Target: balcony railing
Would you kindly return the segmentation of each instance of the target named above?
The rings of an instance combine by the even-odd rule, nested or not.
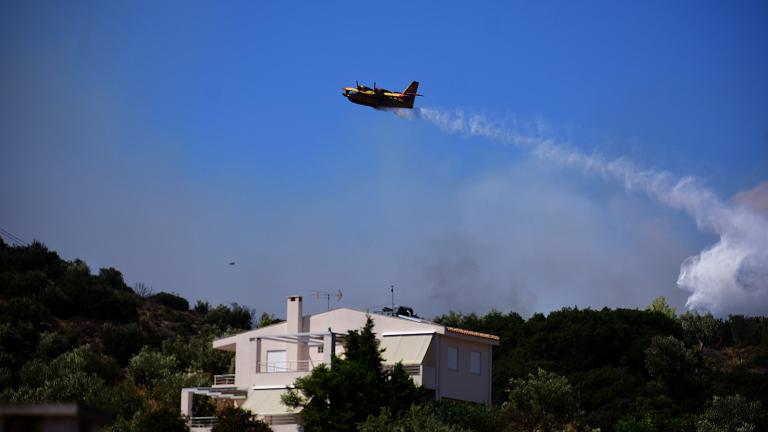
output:
[[[190,422],[189,426],[192,428],[210,428],[214,426],[214,425],[218,423],[218,417],[189,417]]]
[[[314,367],[312,360],[302,360],[300,361],[285,361],[256,363],[256,373],[270,373],[293,372],[310,372]]]
[[[272,426],[285,425],[298,424],[300,419],[297,414],[288,414],[284,415],[280,415],[264,416],[263,419],[267,424]]]
[[[410,376],[419,376],[421,373],[421,365],[417,364],[405,364],[402,365],[405,372]],[[395,367],[394,365],[388,364],[383,365],[383,369],[388,371]]]
[[[224,375],[214,375],[213,380],[213,385],[216,386],[235,385],[235,374],[226,374]]]

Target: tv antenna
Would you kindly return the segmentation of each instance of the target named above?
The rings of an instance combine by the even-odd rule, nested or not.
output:
[[[313,296],[318,300],[322,299],[326,299],[327,303],[327,310],[330,310],[330,301],[331,297],[335,297],[338,303],[342,299],[343,295],[342,291],[338,290],[336,293],[326,292],[327,291],[313,290]]]
[[[395,315],[395,311],[394,306],[395,305],[394,298],[394,285],[390,285],[391,297],[391,312],[393,315],[393,316]]]

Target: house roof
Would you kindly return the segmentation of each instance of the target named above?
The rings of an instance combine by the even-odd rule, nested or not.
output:
[[[371,316],[377,321],[383,320],[392,324],[398,322],[402,323],[403,332],[419,332],[424,331],[456,336],[482,339],[475,341],[498,345],[500,338],[494,335],[452,327],[447,327],[427,320],[405,317],[374,314],[347,308],[340,308],[311,315],[306,315],[302,317],[304,329],[312,331],[332,327],[334,331],[345,333],[345,328],[350,326],[349,316],[355,316],[354,321],[363,320],[365,316]],[[286,334],[287,326],[286,321],[269,326],[254,329],[238,334],[214,340],[213,344],[214,348],[235,352],[236,340],[241,337],[252,337],[275,336]],[[336,327],[338,321],[346,321],[346,326]],[[385,328],[384,333],[392,333]],[[400,323],[395,326],[401,327]]]
[[[495,335],[473,331],[454,327],[446,327],[446,332],[452,333],[483,338],[491,340],[498,342],[500,339],[500,337]]]

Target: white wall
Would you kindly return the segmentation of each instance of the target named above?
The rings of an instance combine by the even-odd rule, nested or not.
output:
[[[442,335],[440,343],[439,376],[438,380],[440,397],[473,401],[480,403],[490,403],[490,345],[470,341],[463,338],[446,335]],[[470,373],[470,351],[476,351],[481,353],[480,374],[476,375]],[[448,370],[448,347],[458,348],[458,370]]]
[[[491,345],[480,341],[476,338],[452,333],[446,333],[445,327],[431,323],[423,323],[401,318],[371,314],[374,324],[374,330],[379,339],[383,333],[412,332],[434,332],[435,336],[424,360],[424,365],[435,369],[434,383],[439,387],[437,394],[442,397],[486,403],[490,402],[490,375]],[[257,362],[266,362],[267,350],[286,350],[289,354],[294,351],[301,355],[301,359],[311,359],[314,367],[322,363],[326,353],[318,353],[317,347],[311,347],[304,351],[297,352],[294,344],[262,339],[257,343],[257,339],[263,336],[292,333],[287,322],[246,332],[214,341],[214,347],[234,351],[236,372],[235,384],[238,388],[247,389],[255,385],[291,385],[296,378],[307,373],[256,373]],[[301,332],[326,333],[330,327],[334,333],[344,334],[348,331],[362,328],[366,320],[366,313],[350,309],[342,308],[302,318],[300,326],[294,326]],[[459,349],[459,367],[457,371],[447,369],[447,354],[449,345]],[[470,373],[470,351],[477,351],[481,353],[481,373],[477,376]],[[336,354],[340,355],[343,351],[341,343],[337,343]],[[417,384],[421,381],[420,377],[414,377]]]

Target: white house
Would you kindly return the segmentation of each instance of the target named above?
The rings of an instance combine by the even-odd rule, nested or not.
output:
[[[383,351],[385,367],[401,362],[416,384],[422,385],[434,399],[447,398],[489,404],[491,400],[492,347],[500,344],[498,336],[444,326],[408,315],[380,314],[341,308],[307,316],[303,316],[303,300],[301,296],[290,296],[287,300],[287,321],[215,340],[212,344],[214,348],[235,353],[235,375],[216,375],[212,387],[183,389],[181,395],[181,410],[183,415],[190,417],[193,428],[207,429],[214,419],[192,417],[191,407],[194,393],[233,400],[238,406],[252,411],[278,431],[295,431],[299,429],[300,412],[293,412],[281,403],[280,395],[299,377],[306,375],[316,366],[323,363],[330,364],[331,355],[343,356],[343,339],[348,331],[362,329],[368,315],[374,320],[374,331]]]

